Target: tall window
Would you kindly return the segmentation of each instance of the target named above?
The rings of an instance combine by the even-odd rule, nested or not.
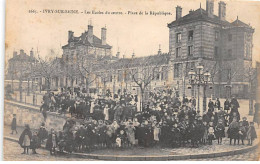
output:
[[[188,56],[193,56],[193,46],[191,45],[192,46],[188,46]]]
[[[219,39],[219,32],[217,31],[215,31],[215,41],[218,41]]]
[[[55,86],[58,87],[58,81],[59,81],[58,77],[56,77],[55,82],[56,82]]]
[[[186,65],[185,76],[188,77],[188,74],[191,70],[192,68],[194,71],[195,67],[195,62],[188,62]]]
[[[167,80],[168,78],[168,71],[166,66],[163,66],[162,69],[161,76],[161,80]]]
[[[224,69],[222,72],[222,79],[224,82],[228,82],[230,80],[231,74],[231,69],[230,68],[228,69]]]
[[[117,78],[118,82],[120,82],[122,81],[122,71],[120,69],[118,72],[118,80]]]
[[[247,59],[251,59],[251,51],[250,53],[251,49],[250,51],[250,46],[248,45],[246,45],[246,51],[245,56]]]
[[[193,30],[191,30],[190,32],[189,30],[188,37],[188,41],[193,41]]]
[[[232,34],[229,34],[228,37],[228,41],[232,41]]]
[[[179,48],[176,48],[176,58],[179,58],[181,55],[181,47],[177,47]]]
[[[217,46],[215,46],[214,55],[216,58],[217,58],[219,54],[218,55],[219,52],[217,51],[219,51]]]
[[[182,69],[181,70],[182,64],[180,63],[176,64],[174,64],[174,77],[176,78],[181,77],[181,73]]]
[[[109,72],[108,75],[108,81],[111,82],[113,81],[113,77],[112,73]]]
[[[228,57],[232,57],[232,49],[229,49],[228,52]]]
[[[159,80],[160,78],[159,68],[155,68],[153,73],[154,79],[155,80]]]
[[[132,80],[131,77],[132,79],[131,75],[130,70],[125,70],[124,75],[125,73],[124,77],[125,75],[125,81],[131,81]]]
[[[181,41],[181,33],[177,33],[176,36],[176,43],[180,43]]]

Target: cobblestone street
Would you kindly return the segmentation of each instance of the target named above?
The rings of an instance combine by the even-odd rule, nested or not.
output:
[[[81,161],[92,160],[94,159],[79,158],[73,157],[69,155],[66,155],[50,156],[48,151],[46,150],[40,149],[36,151],[40,154],[34,155],[30,154],[28,155],[24,155],[20,153],[24,150],[18,145],[18,143],[6,140],[4,140],[4,148],[5,146],[4,153],[4,160],[13,161],[17,161],[21,160],[25,161],[27,160],[31,161],[35,160],[44,161],[48,160],[49,161],[59,160],[64,161],[62,160],[71,161]],[[194,159],[190,159],[188,160],[197,161],[201,161],[199,160],[206,161],[231,161],[235,160],[236,161],[256,161],[260,159],[259,157],[260,155],[259,151],[250,151],[250,152],[242,154],[230,156],[226,156],[214,158]]]
[[[235,155],[231,156],[227,156],[212,158],[195,159],[190,159],[190,161],[199,161],[197,160],[204,161],[259,161],[260,159],[259,154],[260,156],[260,152],[258,151],[252,151],[242,154]]]
[[[10,141],[8,140],[4,140],[4,160],[7,161],[80,161],[84,160],[84,161],[88,160],[92,160],[93,159],[88,159],[78,158],[72,157],[68,155],[63,155],[51,156],[48,150],[38,149],[37,152],[39,154],[31,154],[31,150],[30,149],[29,155],[25,154],[20,154],[24,151],[23,150],[17,142]]]

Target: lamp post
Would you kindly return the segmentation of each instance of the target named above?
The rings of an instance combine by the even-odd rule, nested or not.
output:
[[[197,108],[197,112],[200,112],[200,86],[203,86],[203,111],[206,111],[206,88],[210,81],[210,73],[207,71],[203,72],[203,68],[205,68],[201,65],[200,65],[196,67],[196,71],[195,72],[192,68],[191,71],[189,73],[190,78],[189,83],[193,86],[197,86],[198,91],[197,100],[198,98]]]

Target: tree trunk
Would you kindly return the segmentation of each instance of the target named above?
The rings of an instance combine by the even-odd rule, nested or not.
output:
[[[250,77],[249,82],[249,92],[250,90],[249,97],[249,115],[253,115],[253,96],[252,81]]]
[[[47,88],[49,91],[50,87],[50,78],[46,78],[47,84]],[[45,84],[46,86],[46,81]]]
[[[12,92],[14,92],[14,86],[13,81],[14,79],[12,74],[12,76],[11,89]]]
[[[20,78],[19,83],[19,87],[20,97],[20,101],[21,103],[23,99],[22,92],[22,80]]]
[[[140,88],[141,92],[141,96],[140,107],[140,111],[144,111],[143,110],[144,101],[143,103],[144,100],[144,89],[142,88]]]
[[[106,93],[106,82],[104,80],[103,85],[104,83],[104,89],[103,94],[105,97]]]
[[[88,95],[89,93],[89,85],[88,78],[86,78],[86,91]]]
[[[27,91],[27,96],[31,95],[30,94],[30,86],[29,79],[28,77],[27,84],[28,84]]]

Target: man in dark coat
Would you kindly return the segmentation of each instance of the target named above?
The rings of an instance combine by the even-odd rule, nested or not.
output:
[[[232,108],[238,109],[240,107],[239,103],[235,97],[232,98],[230,103]]]
[[[17,135],[16,125],[17,127],[16,118],[16,114],[13,114],[13,119],[11,125],[11,130],[12,130],[11,134],[13,134],[14,130],[15,131]]]
[[[183,104],[188,103],[188,101],[189,101],[187,97],[185,97],[187,96],[183,97]]]
[[[216,109],[217,107],[219,111],[221,106],[219,99],[218,97],[215,103]]]
[[[230,103],[228,99],[226,99],[224,103],[224,109],[228,114],[228,112],[230,109]]]
[[[212,111],[213,113],[214,109],[214,104],[211,100],[210,98],[208,105],[209,111]]]
[[[26,124],[25,127],[24,131],[22,133],[19,139],[19,142],[18,142],[23,149],[24,147],[24,152],[21,154],[25,154],[25,153],[29,154],[30,141],[32,137],[32,133],[28,124]]]

